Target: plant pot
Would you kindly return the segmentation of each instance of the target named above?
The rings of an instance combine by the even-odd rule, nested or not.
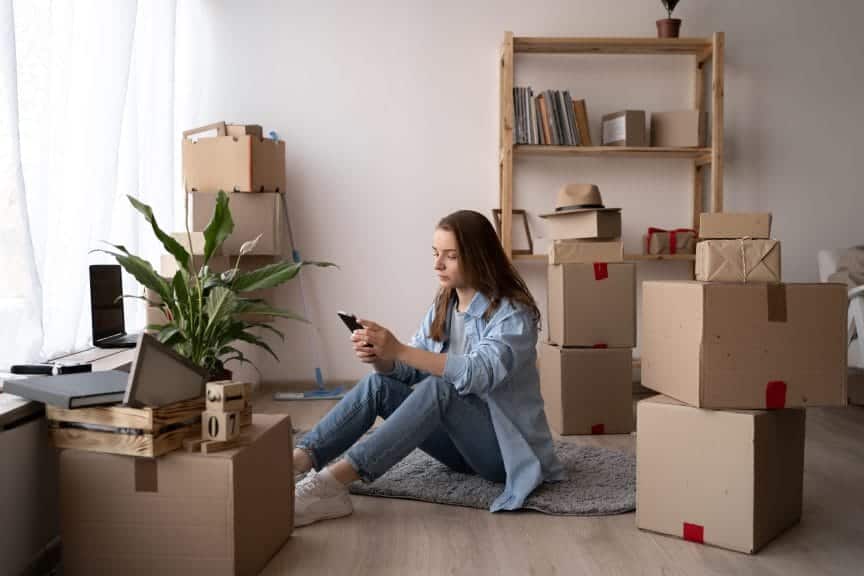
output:
[[[668,18],[655,21],[656,22],[658,38],[678,38],[682,20],[680,19],[672,19]]]
[[[208,376],[208,382],[212,382],[226,380],[231,380],[233,375],[231,371],[223,367],[222,368],[211,370]]]

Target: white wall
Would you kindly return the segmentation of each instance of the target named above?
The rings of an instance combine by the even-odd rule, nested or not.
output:
[[[259,359],[266,380],[309,379],[317,363],[330,379],[357,378],[365,369],[354,360],[335,310],[350,310],[389,326],[403,340],[411,337],[437,286],[431,273],[430,240],[436,220],[455,209],[470,208],[489,214],[498,201],[498,51],[505,29],[520,35],[603,36],[652,36],[663,11],[659,0],[438,1],[238,2],[206,0],[182,2],[177,24],[176,131],[217,120],[256,122],[276,131],[287,142],[288,202],[298,246],[304,257],[335,260],[342,270],[309,271],[304,282],[323,352],[316,360],[315,331],[296,325],[287,326],[289,339],[277,348],[283,363]],[[715,30],[726,31],[726,210],[765,210],[775,213],[774,235],[782,241],[784,274],[788,281],[817,280],[815,251],[863,242],[864,195],[856,164],[864,158],[864,118],[858,105],[864,86],[864,41],[856,27],[864,20],[864,3],[852,0],[826,5],[808,0],[686,0],[675,14],[684,19],[683,35],[706,36]],[[687,163],[671,161],[518,159],[515,204],[536,215],[552,206],[556,189],[567,180],[599,183],[607,204],[624,207],[626,250],[639,251],[638,238],[649,225],[669,227],[689,224],[690,192]],[[586,99],[595,139],[601,113],[623,108],[666,110],[690,106],[689,62],[684,58],[518,56],[516,81],[538,89],[561,88]],[[686,265],[678,263],[640,263],[641,278],[687,275]],[[544,304],[544,266],[536,263],[519,263],[537,299]],[[278,294],[280,304],[299,306],[297,283]],[[530,221],[540,251],[544,246],[542,222],[533,215]]]

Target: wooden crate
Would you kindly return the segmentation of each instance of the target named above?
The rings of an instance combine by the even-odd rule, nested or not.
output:
[[[46,407],[46,417],[49,422],[51,439],[56,447],[153,458],[182,447],[183,439],[192,436],[200,436],[201,415],[205,404],[204,397],[157,408],[134,408],[115,406],[69,409]],[[75,425],[88,425],[99,429],[87,429],[68,426]]]

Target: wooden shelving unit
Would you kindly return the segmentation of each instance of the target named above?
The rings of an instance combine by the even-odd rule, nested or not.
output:
[[[703,203],[703,170],[711,169],[709,212],[723,211],[723,161],[724,35],[721,31],[708,38],[657,39],[653,38],[563,38],[515,37],[512,32],[505,32],[500,61],[500,98],[499,207],[501,211],[501,241],[507,255],[518,260],[545,261],[546,255],[512,255],[513,161],[515,156],[591,157],[624,160],[628,158],[645,158],[661,160],[684,160],[692,163],[692,227],[698,230],[699,214],[705,210]],[[706,148],[603,147],[514,145],[514,111],[513,92],[515,57],[517,53],[547,54],[619,54],[691,56],[693,61],[693,109],[704,111],[705,65],[711,60],[711,96],[712,107],[711,130],[711,146]],[[632,254],[625,259],[640,261],[694,261],[693,255],[667,255],[655,256]]]

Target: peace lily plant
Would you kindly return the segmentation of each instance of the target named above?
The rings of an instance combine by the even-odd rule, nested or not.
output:
[[[281,260],[254,270],[241,272],[240,263],[243,257],[253,251],[261,235],[243,244],[231,268],[221,273],[210,269],[208,263],[234,229],[227,195],[219,190],[213,216],[204,231],[204,252],[201,267],[195,270],[192,257],[183,245],[159,227],[150,206],[127,195],[134,208],[144,216],[167,252],[175,258],[178,270],[171,279],[160,276],[146,260],[129,252],[124,246],[111,244],[114,250],[97,250],[109,254],[142,285],[158,296],[161,302],[148,301],[148,305],[159,306],[169,321],[160,325],[148,325],[147,329],[156,331],[159,340],[196,364],[208,370],[212,378],[219,378],[226,373],[224,365],[229,361],[250,362],[236,345],[239,340],[266,350],[278,362],[278,357],[270,346],[256,333],[256,328],[267,330],[284,340],[284,334],[272,324],[278,317],[307,322],[303,317],[289,310],[273,307],[261,298],[250,297],[250,292],[279,286],[296,277],[304,266],[333,267],[329,262]],[[188,247],[193,245],[188,227],[188,198],[186,224]],[[123,296],[145,300],[141,296]]]

